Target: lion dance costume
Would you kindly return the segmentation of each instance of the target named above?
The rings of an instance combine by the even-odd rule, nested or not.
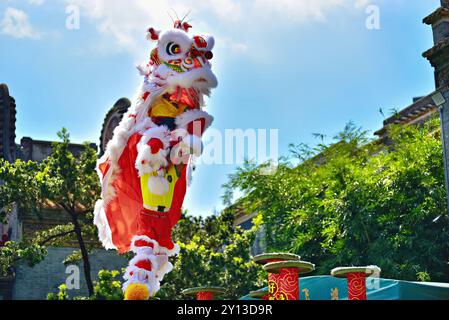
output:
[[[214,46],[214,38],[210,36],[189,36],[188,32],[191,27],[188,23],[177,20],[173,29],[163,32],[150,28],[147,35],[148,39],[157,42],[157,46],[151,53],[150,61],[138,67],[144,81],[132,105],[115,131],[112,139],[108,144],[104,155],[98,162],[97,170],[100,177],[102,190],[101,198],[96,204],[94,222],[98,228],[100,240],[106,249],[116,249],[121,253],[132,251],[136,255],[129,263],[124,276],[125,281],[123,288],[126,300],[146,300],[155,295],[164,276],[174,268],[168,258],[179,253],[179,246],[171,240],[172,229],[181,217],[181,210],[192,169],[192,161],[202,153],[201,138],[205,130],[211,125],[213,118],[203,110],[205,95],[209,95],[211,90],[217,86],[217,80],[211,69],[212,50]]]

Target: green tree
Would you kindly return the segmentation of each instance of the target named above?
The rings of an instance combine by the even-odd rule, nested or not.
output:
[[[92,222],[92,214],[95,202],[99,197],[100,189],[98,180],[95,170],[97,155],[95,150],[86,143],[84,150],[79,156],[75,157],[69,149],[70,141],[68,132],[64,129],[57,134],[62,141],[53,144],[51,155],[40,163],[31,161],[27,162],[19,160],[12,163],[2,160],[0,164],[0,180],[2,184],[0,188],[0,207],[11,209],[15,204],[22,210],[38,213],[46,203],[51,202],[57,204],[67,216],[69,223],[57,226],[49,230],[38,232],[33,239],[25,239],[19,244],[10,242],[4,248],[0,248],[0,264],[2,272],[6,270],[18,259],[26,258],[33,264],[37,263],[45,256],[44,251],[46,245],[56,245],[75,239],[80,249],[65,261],[73,261],[77,256],[82,258],[86,282],[90,296],[94,293],[90,268],[88,240],[92,246],[96,243],[95,228]]]
[[[115,270],[112,271],[102,270],[98,273],[98,280],[94,281],[93,294],[89,298],[83,297],[74,297],[73,300],[123,300],[123,293],[121,288],[121,284],[119,280],[120,272]],[[56,293],[49,293],[47,296],[47,300],[70,300],[70,296],[67,292],[67,287],[64,283],[59,286],[59,292],[55,294]]]
[[[202,286],[221,286],[227,289],[226,298],[238,298],[246,294],[251,290],[261,287],[264,283],[261,279],[266,279],[266,274],[252,260],[249,252],[260,223],[256,218],[253,230],[246,231],[233,227],[233,211],[225,210],[221,215],[202,218],[184,214],[174,231],[173,237],[180,245],[182,252],[177,256],[170,259],[174,266],[173,271],[166,276],[155,299],[173,300],[186,298],[180,294],[183,289]],[[117,278],[120,272],[103,270],[99,274],[99,280],[94,283],[94,293],[89,299],[96,300],[122,300],[123,296],[120,283]],[[61,285],[58,293],[48,295],[49,300],[64,300],[69,299],[65,285]],[[84,297],[75,297],[74,299],[88,299]]]
[[[434,119],[421,126],[392,126],[389,131],[389,145],[383,145],[368,139],[366,132],[349,123],[330,145],[322,143],[314,148],[303,145],[291,146],[293,156],[281,159],[276,171],[270,175],[265,175],[267,164],[260,166],[247,163],[234,174],[226,185],[225,200],[229,200],[235,190],[241,190],[245,195],[240,201],[247,212],[259,212],[262,216],[266,232],[266,239],[269,250],[294,252],[317,264],[319,274],[328,274],[330,269],[337,266],[378,264],[381,268],[383,276],[408,280],[447,280],[449,276],[449,221],[445,202],[446,196],[444,181],[443,159],[438,118]],[[300,165],[293,165],[293,157],[300,161]]]
[[[181,251],[179,255],[173,259],[174,268],[172,272],[166,276],[158,296],[162,299],[183,299],[180,292],[184,289],[202,286],[220,286],[227,289],[227,298],[238,298],[259,287],[264,283],[259,280],[266,277],[260,277],[261,269],[252,260],[250,249],[260,225],[256,218],[254,227],[250,230],[244,230],[233,225],[235,213],[231,210],[224,210],[221,214],[204,218],[185,215],[175,228],[173,235],[180,245]]]

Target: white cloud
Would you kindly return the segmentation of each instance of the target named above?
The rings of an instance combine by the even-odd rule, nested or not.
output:
[[[370,5],[372,1],[370,0],[356,0],[355,5],[356,8],[361,9],[365,8],[369,5]]]
[[[37,5],[39,6],[45,3],[46,0],[28,0],[28,4],[29,3],[33,5]]]
[[[10,7],[5,10],[2,20],[0,22],[0,33],[16,38],[20,39],[27,38],[34,39],[38,39],[43,35],[35,30],[31,24],[28,16],[24,11]]]
[[[82,15],[92,22],[101,34],[112,37],[113,41],[112,48],[128,51],[134,53],[141,51],[145,30],[151,26],[162,29],[167,27],[171,24],[169,14],[175,15],[172,9],[179,13],[180,19],[186,13],[191,11],[190,17],[194,18],[193,23],[196,32],[200,31],[212,33],[217,37],[231,42],[232,35],[245,33],[245,27],[254,29],[261,25],[273,25],[289,23],[294,24],[312,21],[325,21],[328,14],[339,8],[360,9],[370,0],[248,0],[244,1],[234,0],[210,0],[206,1],[190,0],[161,0],[157,1],[139,0],[128,0],[125,5],[124,0],[66,0],[66,4],[74,4],[80,7]],[[247,45],[242,43],[233,43],[231,51],[237,53],[246,52]]]
[[[275,1],[271,0],[254,0],[254,6],[259,13],[266,15],[279,14],[285,18],[292,19],[303,22],[310,20],[323,20],[328,12],[348,2],[345,0],[279,0]]]

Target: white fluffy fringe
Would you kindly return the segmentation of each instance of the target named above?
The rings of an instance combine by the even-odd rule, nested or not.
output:
[[[151,248],[152,247],[145,246],[147,247],[138,247],[134,244],[138,241],[144,241],[153,245],[153,250],[154,252],[158,252],[159,250],[159,246],[158,242],[146,236],[135,236],[132,238],[131,245],[131,251],[137,254],[139,254],[139,250]]]
[[[196,120],[198,120],[204,118],[205,120],[205,126],[204,130],[205,130],[210,127],[213,122],[214,118],[209,114],[203,110],[188,110],[177,117],[175,120],[177,127],[186,130],[188,124]]]
[[[102,244],[106,250],[113,249],[117,249],[115,245],[113,244],[112,239],[112,233],[110,228],[108,222],[105,211],[103,207],[103,200],[98,200],[95,205],[94,216],[94,224],[97,226],[99,239]]]
[[[173,265],[168,260],[169,256],[179,253],[179,245],[175,245],[174,249],[170,250],[160,246],[158,242],[146,236],[135,236],[132,240],[131,247],[132,251],[137,253],[135,257],[129,261],[129,265],[126,269],[124,277],[125,281],[122,287],[124,293],[130,284],[143,284],[147,286],[150,296],[154,296],[160,288],[160,283],[167,274],[172,271]],[[141,261],[151,261],[152,270],[150,271],[137,267],[136,264]],[[153,247],[145,246],[137,247],[135,242],[140,240],[153,244]]]
[[[135,165],[140,177],[141,176],[158,171],[162,167],[166,167],[168,164],[167,158],[169,145],[170,145],[170,133],[167,127],[163,126],[158,126],[145,131],[142,137],[137,146],[138,155],[137,156]],[[148,144],[151,139],[159,139],[162,143],[164,147],[155,154],[152,154],[151,148]]]

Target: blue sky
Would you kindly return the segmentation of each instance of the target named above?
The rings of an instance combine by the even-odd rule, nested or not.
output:
[[[63,126],[69,129],[73,142],[91,141],[98,143],[102,122],[107,110],[121,97],[132,97],[141,80],[133,65],[145,61],[152,45],[144,40],[144,31],[151,26],[166,28],[171,22],[167,13],[172,7],[180,16],[189,11],[193,32],[214,34],[217,43],[213,63],[221,85],[213,93],[207,108],[215,117],[214,129],[279,129],[279,155],[286,155],[289,143],[317,143],[311,133],[322,133],[332,137],[350,120],[368,130],[375,131],[381,127],[383,118],[378,111],[382,106],[387,114],[391,108],[402,108],[410,104],[414,96],[426,95],[434,89],[432,68],[420,54],[432,46],[431,28],[421,23],[423,18],[439,6],[439,0],[241,0],[213,0],[209,1],[153,0],[0,0],[0,82],[7,83],[17,102],[17,143],[23,136],[52,141]],[[226,182],[226,176],[235,169],[235,165],[199,165],[184,205],[194,215],[207,215],[221,208],[221,185]],[[366,7],[375,4],[380,10],[380,30],[366,29]],[[66,29],[67,5],[76,5],[80,12],[80,29]]]

